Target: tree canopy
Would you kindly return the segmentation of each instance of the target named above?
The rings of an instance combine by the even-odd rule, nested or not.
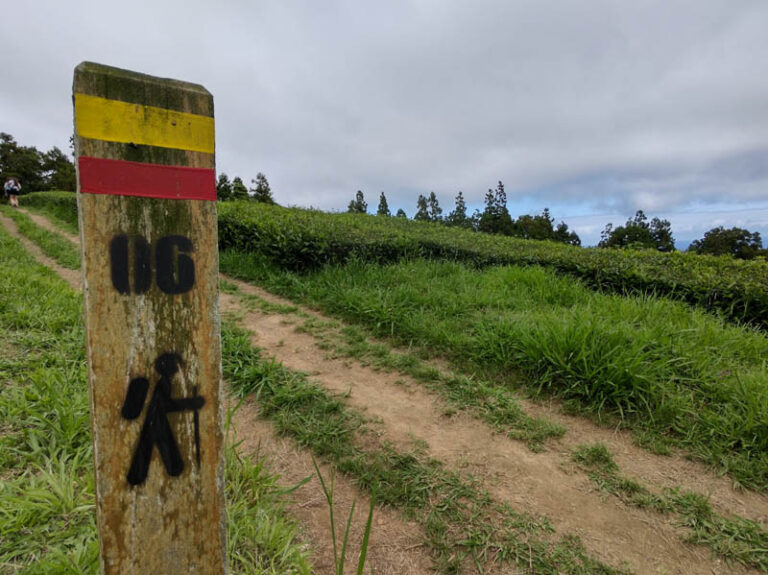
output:
[[[384,193],[385,192],[381,192],[378,206],[377,211],[377,216],[383,216],[387,217],[391,216],[386,197]]]
[[[217,193],[217,197],[218,201],[229,201],[233,199],[233,190],[232,183],[226,173],[220,173],[217,180],[216,187]]]
[[[249,193],[247,188],[240,177],[235,177],[232,181],[232,199],[241,201],[245,200],[246,201],[250,199]]]
[[[473,227],[473,222],[471,218],[467,216],[467,212],[466,203],[463,196],[463,192],[459,191],[455,199],[455,209],[449,213],[445,220],[446,225],[468,229]]]
[[[478,230],[482,232],[506,235],[512,235],[512,219],[506,207],[507,198],[503,183],[499,181],[496,190],[489,189],[485,196],[485,207],[478,220]]]
[[[763,249],[761,236],[759,232],[750,232],[746,229],[735,227],[726,229],[721,225],[706,232],[702,238],[691,243],[688,250],[696,253],[720,256],[727,255],[746,260],[753,259],[761,255],[768,255]]]
[[[367,204],[365,201],[363,192],[360,190],[358,190],[354,200],[350,201],[347,212],[352,213],[367,213]]]
[[[257,202],[269,204],[275,204],[269,183],[266,177],[262,172],[258,172],[255,179],[250,180],[254,187],[249,190],[252,199]]]
[[[419,221],[430,221],[429,208],[428,209],[427,199],[425,196],[420,194],[417,200],[417,208],[416,212],[414,216],[414,220]]]
[[[264,203],[275,204],[271,192],[266,176],[260,171],[255,178],[250,181],[255,187],[248,190],[241,177],[235,176],[231,181],[226,173],[220,173],[216,183],[217,197],[218,201],[254,201]]]
[[[670,221],[654,217],[649,224],[646,215],[642,210],[638,210],[633,218],[628,219],[625,225],[614,228],[612,223],[607,224],[601,235],[601,240],[597,246],[602,247],[631,248],[638,249],[653,249],[663,252],[670,252],[675,250]]]
[[[46,152],[42,152],[31,146],[22,146],[18,144],[12,135],[2,132],[0,136],[0,178],[15,177],[19,180],[25,191],[61,190],[66,191],[75,191],[76,185],[75,169],[73,161],[56,146]]]

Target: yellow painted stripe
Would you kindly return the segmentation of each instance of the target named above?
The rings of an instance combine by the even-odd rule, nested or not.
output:
[[[150,106],[128,103],[79,93],[75,93],[75,120],[77,133],[80,137],[115,142],[139,144],[209,153],[214,153],[214,118]]]

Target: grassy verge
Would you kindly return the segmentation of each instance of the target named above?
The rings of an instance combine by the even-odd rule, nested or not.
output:
[[[225,252],[221,256],[221,270],[241,279],[254,280],[271,290],[363,326],[377,335],[428,354],[448,358],[458,370],[478,374],[503,386],[523,383],[532,394],[547,393],[563,399],[573,408],[633,428],[648,442],[674,445],[728,473],[745,486],[764,491],[768,488],[768,364],[768,338],[760,331],[733,326],[681,304],[661,298],[629,298],[596,293],[573,280],[540,268],[497,267],[477,270],[459,264],[417,260],[390,265],[353,264],[327,267],[307,275],[275,269],[253,254]]]
[[[45,254],[55,260],[63,267],[70,269],[80,269],[80,251],[72,249],[72,242],[58,234],[45,229],[35,224],[28,215],[7,206],[0,206],[0,213],[13,219],[17,225],[20,233],[38,245]]]
[[[749,567],[768,572],[768,533],[756,522],[739,517],[726,517],[714,512],[707,498],[698,493],[667,489],[661,494],[654,494],[636,481],[621,476],[611,453],[602,443],[580,446],[571,456],[588,474],[590,478],[599,488],[615,495],[630,505],[652,509],[662,513],[674,513],[679,519],[679,524],[689,529],[688,541],[709,547],[712,551],[730,561],[738,561]]]
[[[245,306],[251,309],[258,309],[268,313],[290,314],[302,320],[295,331],[311,334],[317,341],[317,345],[331,356],[353,358],[374,369],[381,369],[409,376],[441,396],[446,403],[445,416],[449,417],[460,411],[466,412],[486,422],[497,431],[510,437],[524,442],[534,451],[542,450],[547,439],[561,436],[566,432],[564,427],[546,419],[531,417],[522,410],[510,391],[501,388],[479,378],[446,372],[433,365],[427,363],[415,353],[393,350],[389,345],[370,341],[367,331],[358,326],[343,326],[335,321],[324,321],[300,311],[296,306],[275,304],[267,301],[257,295],[245,293],[229,282],[222,282],[222,290],[238,295]]]
[[[85,365],[81,296],[72,292],[53,272],[35,262],[19,243],[0,228],[0,331],[3,343],[0,353],[0,562],[0,572],[37,574],[42,573],[98,573],[98,547],[95,521],[93,471]],[[227,503],[230,565],[233,572],[253,574],[310,573],[305,552],[296,540],[297,526],[284,517],[284,494],[261,460],[250,462],[228,449]]]
[[[98,568],[98,546],[96,540],[88,403],[86,391],[80,300],[52,272],[36,264],[19,243],[0,230],[0,328],[3,342],[0,366],[1,389],[0,396],[0,571],[24,573],[67,573],[96,572]]]
[[[20,201],[20,205],[25,208],[32,208],[43,213],[47,216],[54,220],[66,230],[74,234],[78,234],[78,215],[76,198],[76,194],[71,192],[40,192],[24,195]]]
[[[471,478],[447,470],[437,461],[418,451],[403,453],[369,433],[361,415],[345,406],[341,398],[331,395],[305,377],[263,357],[250,343],[250,333],[225,323],[223,330],[223,363],[225,375],[237,393],[257,395],[263,415],[273,420],[281,432],[288,434],[355,480],[360,487],[376,494],[378,503],[397,508],[422,525],[438,571],[442,573],[458,573],[472,564],[481,569],[492,564],[513,565],[523,573],[615,573],[619,572],[590,557],[575,537],[553,538],[551,526],[544,520],[515,512],[510,506],[494,502]]]

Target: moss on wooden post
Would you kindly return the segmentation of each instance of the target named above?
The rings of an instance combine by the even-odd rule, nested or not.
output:
[[[212,95],[199,85],[159,78],[85,62],[76,68],[74,77],[75,147],[78,164],[78,205],[83,264],[88,362],[102,574],[225,573],[226,563],[220,337]]]

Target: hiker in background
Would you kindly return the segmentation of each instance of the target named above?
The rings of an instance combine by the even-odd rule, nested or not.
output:
[[[5,194],[9,199],[11,207],[18,207],[18,194],[21,189],[21,185],[17,178],[13,177],[8,177],[5,182],[4,187]]]

